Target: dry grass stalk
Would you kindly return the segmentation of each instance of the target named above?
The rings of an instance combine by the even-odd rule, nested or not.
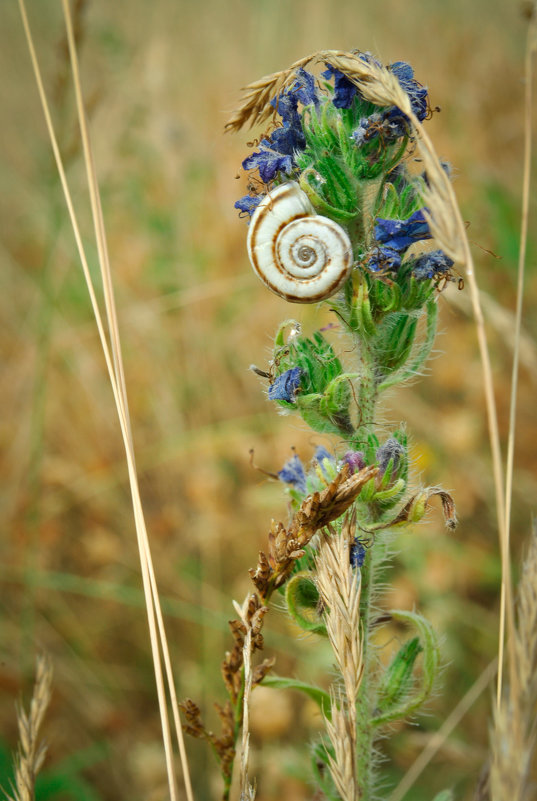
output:
[[[491,737],[492,755],[490,776],[491,796],[492,801],[529,801],[533,796],[534,788],[530,787],[530,775],[531,761],[536,740],[537,728],[535,709],[537,702],[537,527],[535,525],[519,585],[518,617],[514,641],[516,681],[495,712]]]
[[[289,68],[266,76],[245,86],[242,103],[225,125],[225,131],[237,131],[246,125],[250,127],[263,122],[275,113],[270,101],[294,82],[296,70],[311,64],[329,64],[337,68],[358,85],[366,98],[380,105],[397,104],[406,114],[411,102],[394,75],[388,70],[380,65],[364,61],[356,53],[334,50],[324,50],[309,55],[293,63]]]
[[[98,185],[82,96],[75,36],[70,8],[68,0],[62,0],[83,149],[95,228],[96,241],[103,284],[108,329],[111,335],[109,344],[86,255],[53,124],[29,24],[24,0],[18,0],[20,11],[42,107],[84,274],[107,367],[125,449],[140,558],[150,637],[157,689],[171,801],[177,801],[178,793],[175,776],[173,748],[166,699],[166,677],[183,771],[186,795],[189,801],[194,799],[179,714],[171,659],[169,651],[140,495],[132,437],[113,287]],[[159,645],[162,650],[165,670],[163,674]]]
[[[327,732],[334,747],[335,759],[329,761],[332,776],[344,800],[349,801],[355,798],[357,784],[356,769],[356,702],[364,671],[363,654],[363,641],[360,623],[360,602],[361,584],[359,576],[350,564],[350,544],[354,537],[355,519],[353,515],[347,515],[340,535],[331,526],[321,534],[317,561],[317,585],[325,611],[324,617],[327,633],[342,679],[342,691],[332,699],[332,721],[326,721]]]
[[[334,757],[328,756],[330,772],[335,785],[343,801],[356,801],[356,772],[355,741],[355,729],[351,723],[343,697],[336,698],[333,694],[331,701],[331,720],[325,719],[326,730],[334,749]]]
[[[37,660],[36,671],[36,678],[28,715],[21,705],[18,710],[19,747],[16,759],[14,784],[10,801],[33,801],[35,794],[34,790],[36,777],[43,764],[46,753],[46,745],[39,740],[39,733],[51,696],[52,672],[52,665],[49,658],[45,655],[40,655]]]
[[[322,601],[326,608],[324,616],[328,636],[342,676],[349,705],[354,709],[363,671],[363,652],[360,622],[360,601],[361,585],[358,574],[351,566],[349,548],[353,538],[354,520],[349,516],[345,521],[340,535],[331,527],[322,533],[317,560],[317,585]]]
[[[522,198],[521,223],[518,264],[516,314],[515,312],[514,351],[512,369],[506,468],[505,499],[505,527],[504,534],[506,559],[509,559],[512,492],[517,404],[519,363],[521,346],[522,307],[524,292],[524,280],[528,233],[531,175],[532,147],[533,81],[533,60],[537,47],[537,4],[534,0],[528,11],[529,22],[525,58],[524,142],[524,152]],[[503,643],[506,615],[509,623],[509,630],[512,637],[512,608],[508,605],[511,601],[509,586],[505,592],[503,581],[502,588],[500,619],[500,642]],[[514,674],[512,662],[514,657],[510,648],[511,674]],[[510,676],[512,684],[514,675]]]
[[[250,734],[249,729],[249,717],[250,699],[253,686],[252,655],[256,630],[262,619],[262,615],[257,621],[258,613],[253,618],[248,613],[248,609],[251,604],[251,598],[248,594],[241,608],[235,601],[234,606],[243,624],[247,629],[244,639],[243,652],[243,703],[242,734],[240,776],[240,801],[254,801],[256,792],[255,787],[250,784],[248,775]]]

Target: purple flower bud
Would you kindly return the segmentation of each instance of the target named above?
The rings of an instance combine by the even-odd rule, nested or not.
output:
[[[299,67],[296,72],[296,81],[292,88],[299,102],[304,106],[313,105],[316,107],[319,105],[320,99],[317,89],[316,81],[314,75]]]
[[[381,115],[377,113],[373,113],[371,116],[361,118],[358,126],[353,132],[351,136],[352,139],[357,146],[361,146],[376,137],[380,133],[382,119]]]
[[[401,457],[405,454],[405,449],[399,441],[393,437],[390,437],[377,451],[376,456],[380,474],[384,474],[390,461],[393,460],[392,475],[396,474]]]
[[[359,451],[348,451],[345,455],[343,461],[350,466],[353,472],[357,472],[363,469],[366,465],[366,464],[363,452]]]

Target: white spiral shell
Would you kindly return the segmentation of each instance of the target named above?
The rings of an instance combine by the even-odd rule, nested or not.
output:
[[[345,230],[331,219],[316,214],[307,196],[296,182],[286,182],[270,192],[259,204],[252,217],[249,227],[247,242],[248,254],[254,270],[267,287],[290,302],[303,303],[312,303],[320,301],[334,294],[349,276],[353,261],[351,242]]]

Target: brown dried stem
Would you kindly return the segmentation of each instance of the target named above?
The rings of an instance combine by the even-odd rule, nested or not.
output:
[[[354,474],[350,472],[351,468],[346,464],[325,490],[311,494],[304,501],[287,528],[281,523],[272,522],[269,534],[268,553],[260,552],[258,564],[255,569],[250,570],[251,577],[262,598],[266,602],[274,590],[283,585],[291,573],[295,561],[303,555],[305,547],[317,531],[342,516],[355,500],[366,483],[377,474],[378,468],[369,466]]]

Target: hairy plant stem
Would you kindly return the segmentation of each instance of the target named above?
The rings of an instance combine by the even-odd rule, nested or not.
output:
[[[366,801],[370,798],[372,785],[372,768],[373,730],[371,724],[370,683],[370,671],[371,661],[369,643],[369,631],[373,580],[374,576],[373,561],[375,554],[372,547],[361,569],[360,623],[362,628],[364,672],[358,693],[356,705],[356,769],[357,777],[356,786],[357,798],[361,801]],[[358,329],[350,330],[352,343],[360,355],[361,370],[359,406],[359,422],[353,439],[359,448],[360,442],[374,426],[377,396],[376,365],[374,355],[369,342]],[[357,520],[358,526],[361,522],[367,525],[368,521],[360,521],[359,515]]]

